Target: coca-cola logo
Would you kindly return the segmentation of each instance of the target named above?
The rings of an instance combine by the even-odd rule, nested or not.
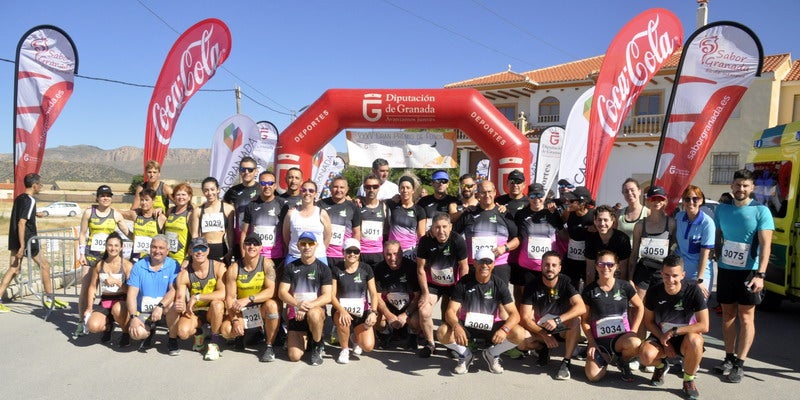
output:
[[[210,43],[215,29],[212,27],[202,31],[200,39],[189,44],[179,57],[179,70],[170,86],[170,90],[166,94],[161,101],[154,101],[150,109],[151,122],[158,140],[162,145],[168,145],[171,139],[175,121],[179,116],[185,102],[209,79],[213,76],[227,49],[221,51],[219,43]]]
[[[624,118],[633,101],[641,90],[674,51],[674,42],[679,39],[671,37],[669,32],[659,32],[660,17],[656,16],[654,20],[649,20],[645,29],[635,33],[625,47],[624,57],[625,62],[623,67],[612,81],[612,85],[597,95],[597,101],[595,105],[603,131],[609,136],[615,137]],[[615,54],[609,54],[605,57],[613,57]]]

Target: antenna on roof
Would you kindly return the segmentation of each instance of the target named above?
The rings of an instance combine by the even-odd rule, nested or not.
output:
[[[508,64],[507,69],[508,67],[507,71],[510,72],[511,72],[512,66],[511,68],[511,64]]]

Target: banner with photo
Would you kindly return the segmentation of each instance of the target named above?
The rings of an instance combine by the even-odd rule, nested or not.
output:
[[[539,144],[538,155],[535,159],[536,169],[535,182],[542,184],[546,190],[549,190],[557,180],[558,172],[562,155],[562,148],[565,136],[565,130],[559,126],[549,127],[541,134]]]
[[[349,164],[354,166],[371,167],[374,160],[378,158],[386,159],[392,168],[413,168],[444,169],[458,167],[455,158],[456,148],[455,144],[456,132],[440,132],[374,131],[370,132],[346,131]]]
[[[246,156],[253,156],[252,152],[256,148],[256,144],[261,140],[261,134],[255,122],[249,117],[243,114],[237,114],[230,117],[220,124],[215,133],[212,140],[211,151],[210,176],[215,177],[220,183],[220,199],[230,187],[238,183],[239,175],[238,169],[240,160]]]
[[[653,175],[653,181],[665,189],[669,203],[667,207],[668,213],[676,207],[681,193],[692,181],[730,116],[756,76],[760,76],[763,62],[763,51],[760,41],[749,28],[734,22],[720,21],[704,26],[691,35],[683,49],[669,105]]]
[[[591,87],[582,94],[573,105],[568,117],[565,129],[565,135],[559,169],[559,179],[565,179],[575,186],[585,186],[586,178],[586,160],[589,126],[589,122],[593,97],[595,88]]]
[[[14,197],[24,192],[24,176],[30,173],[39,173],[43,159],[48,131],[60,114],[72,94],[74,77],[78,67],[78,55],[71,38],[62,29],[48,25],[41,25],[28,30],[22,37],[17,46],[15,79],[13,134],[14,188]]]
[[[260,121],[256,124],[259,130],[260,136],[260,140],[255,145],[251,155],[257,162],[259,172],[268,171],[274,171],[274,161],[275,149],[278,137],[278,131],[276,126],[272,123],[268,121]]]
[[[315,156],[312,162],[312,177],[318,188],[318,193],[317,198],[322,199],[330,196],[330,185],[333,179],[341,174],[345,166],[344,160],[339,156],[334,146],[328,142]]]

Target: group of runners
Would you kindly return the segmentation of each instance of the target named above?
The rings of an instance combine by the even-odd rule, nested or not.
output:
[[[433,194],[416,199],[421,182],[411,175],[390,183],[388,162],[379,158],[351,201],[347,179],[334,177],[329,198],[317,199],[318,186],[295,167],[286,173],[286,192],[277,194],[276,174],[258,171],[256,161],[245,156],[239,166],[241,181],[220,198],[218,181],[210,177],[201,182],[205,204],[191,206],[192,189],[187,183],[171,187],[161,182],[158,163],[147,164],[148,179],[139,189],[130,211],[111,208],[112,190],[104,184],[97,189],[97,203],[84,212],[81,225],[81,263],[87,267],[79,308],[81,320],[75,335],[91,332],[103,333],[102,341],[109,342],[116,322],[121,328],[120,347],[139,339],[141,350],[150,347],[158,324],[167,326],[169,355],[180,354],[180,340],[192,340],[192,349],[203,352],[205,360],[217,360],[226,341],[240,349],[262,340],[261,362],[276,360],[276,347],[283,342],[288,360],[299,361],[308,351],[312,366],[324,362],[327,319],[335,328],[330,339],[341,347],[335,361],[345,365],[356,355],[403,338],[405,347],[426,358],[436,353],[437,341],[457,359],[453,374],[466,374],[478,352],[491,373],[503,373],[500,356],[535,356],[539,366],[549,366],[551,351],[563,343],[563,357],[553,377],[570,379],[572,358],[586,358],[584,373],[590,381],[602,380],[610,364],[618,367],[622,380],[633,381],[633,369],[652,370],[651,385],[662,385],[671,360],[682,362],[684,396],[695,399],[700,395],[694,381],[704,350],[703,334],[709,331],[708,300],[717,259],[717,300],[721,303],[726,357],[714,370],[739,383],[754,334],[754,308],[762,298],[773,224],[769,210],[750,198],[755,183],[749,170],[737,171],[731,186],[732,204],[721,204],[713,217],[700,210],[706,198],[698,186],[688,186],[681,196],[682,210],[673,217],[666,213],[667,193],[657,185],[646,189],[644,206],[639,183],[630,178],[621,185],[626,208],[595,205],[588,189],[559,180],[557,196],[537,183],[528,185],[520,170],[508,174],[508,193],[498,197],[494,183],[467,174],[458,178],[458,197],[447,194],[452,179],[443,169],[432,173]],[[26,250],[24,235],[35,234],[35,194],[40,186],[38,175],[15,203],[11,267],[0,288],[5,289]],[[438,302],[442,317],[437,330],[433,316]]]

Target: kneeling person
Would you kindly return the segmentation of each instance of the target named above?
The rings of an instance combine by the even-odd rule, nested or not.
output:
[[[415,264],[407,258],[402,257],[401,244],[394,240],[389,240],[384,243],[383,249],[384,261],[377,264],[374,268],[376,287],[381,297],[381,301],[378,308],[379,314],[378,329],[382,347],[387,348],[392,337],[392,332],[406,328],[408,337],[406,347],[411,350],[417,350],[417,336],[420,331],[420,323],[417,311],[420,296]]]
[[[492,346],[484,350],[482,355],[490,371],[497,374],[503,373],[504,370],[500,364],[499,357],[502,353],[515,347],[523,340],[524,330],[518,326],[520,317],[512,298],[507,282],[493,275],[495,256],[493,251],[487,248],[481,248],[476,255],[476,265],[475,272],[463,278],[454,286],[445,315],[445,323],[438,329],[438,339],[444,346],[457,352],[459,356],[458,364],[452,371],[456,374],[463,374],[467,372],[474,356],[467,346],[469,338],[491,340]],[[505,321],[499,318],[501,306],[509,316]]]
[[[205,334],[202,327],[206,323],[210,324],[211,336],[211,342],[207,347],[204,359],[210,361],[217,360],[220,356],[219,346],[221,342],[220,329],[224,315],[225,286],[222,279],[226,271],[225,265],[221,262],[208,259],[210,251],[207,240],[201,236],[190,241],[191,260],[188,267],[179,273],[176,282],[176,297],[174,306],[170,312],[176,314],[177,320],[176,324],[170,327],[180,339],[185,340],[194,335],[193,351],[202,351],[204,346]],[[170,355],[177,355],[180,350],[170,351]]]

